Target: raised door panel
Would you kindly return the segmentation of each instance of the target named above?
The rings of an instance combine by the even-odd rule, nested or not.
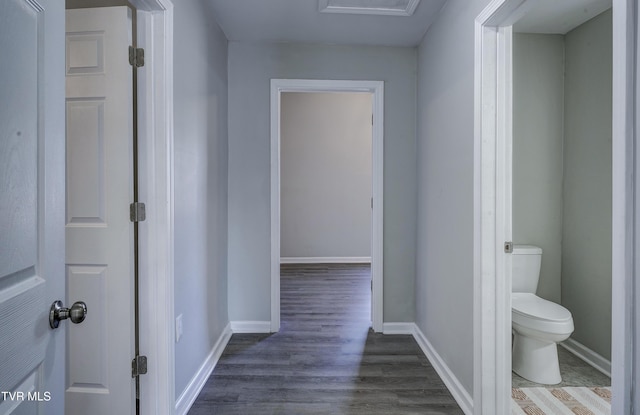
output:
[[[68,100],[67,105],[67,216],[67,226],[106,226],[105,164],[104,121],[104,97],[86,100]]]

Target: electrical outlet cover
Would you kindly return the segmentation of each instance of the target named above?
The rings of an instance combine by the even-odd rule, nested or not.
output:
[[[180,341],[180,339],[182,336],[183,329],[182,324],[182,314],[181,314],[176,317],[175,325],[175,329],[176,343]]]

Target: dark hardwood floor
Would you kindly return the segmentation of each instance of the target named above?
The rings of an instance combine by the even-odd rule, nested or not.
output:
[[[413,338],[408,335],[381,335],[370,330],[370,269],[368,265],[281,265],[281,331],[274,334],[234,334],[205,386],[190,411],[190,415],[219,414],[464,414],[453,398]]]

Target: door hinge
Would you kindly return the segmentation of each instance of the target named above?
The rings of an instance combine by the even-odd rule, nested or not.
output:
[[[137,376],[141,375],[147,374],[147,357],[145,356],[136,356],[132,361],[132,378],[139,377]]]
[[[134,48],[133,46],[129,46],[129,63],[136,68],[144,66],[144,49],[142,48]]]
[[[508,241],[510,242],[504,242],[504,252],[507,253],[512,253],[513,251],[513,242]]]
[[[145,220],[146,218],[146,208],[144,203],[139,202],[135,202],[130,204],[130,221],[133,222],[141,222]]]

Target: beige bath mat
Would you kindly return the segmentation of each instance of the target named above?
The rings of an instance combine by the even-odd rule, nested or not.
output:
[[[538,388],[512,388],[512,415],[611,415],[611,387],[578,387],[548,388],[540,387]]]

